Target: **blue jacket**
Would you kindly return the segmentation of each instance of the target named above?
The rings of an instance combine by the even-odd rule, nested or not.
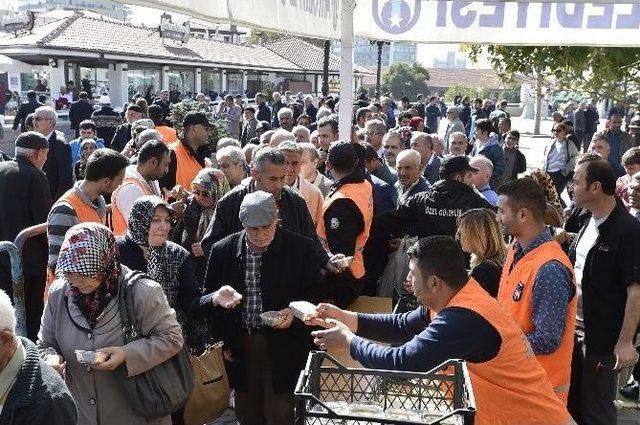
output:
[[[397,200],[397,192],[393,186],[388,184],[382,180],[366,171],[365,178],[372,184],[373,194],[373,199],[374,215],[387,211],[396,209]]]
[[[484,147],[478,151],[474,148],[473,153],[475,155],[479,154],[484,156],[492,162],[493,166],[493,171],[490,182],[494,187],[496,182],[500,182],[503,175],[505,167],[504,152],[496,137],[491,137]]]
[[[72,165],[74,165],[80,160],[81,152],[81,148],[80,150],[82,139],[78,138],[70,142],[71,151]],[[103,139],[96,139],[96,144],[98,149],[105,147]]]

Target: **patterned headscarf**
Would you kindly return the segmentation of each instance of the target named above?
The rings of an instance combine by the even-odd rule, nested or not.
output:
[[[215,168],[207,167],[200,170],[192,181],[192,185],[197,184],[203,187],[207,191],[214,201],[218,200],[230,190],[230,186],[224,173],[220,170]]]
[[[409,126],[405,126],[394,130],[391,130],[399,134],[402,142],[405,147],[409,149],[412,135],[413,128]]]
[[[64,279],[64,273],[78,273],[85,276],[98,278],[102,283],[92,294],[82,294],[76,287],[71,286],[71,293],[73,301],[78,307],[87,320],[91,328],[95,327],[98,318],[110,300],[117,296],[119,278],[121,273],[119,252],[112,231],[103,225],[89,222],[76,225],[69,229],[60,250],[56,268],[57,278]]]
[[[147,273],[149,277],[161,284],[171,306],[175,308],[175,302],[177,298],[177,287],[180,267],[188,255],[188,252],[170,241],[166,241],[160,246],[149,246],[149,232],[152,219],[158,207],[164,207],[171,213],[172,211],[167,203],[157,196],[142,196],[135,201],[132,207],[128,223],[127,238],[142,247],[148,248],[147,261]]]
[[[562,214],[563,208],[559,196],[555,188],[553,181],[549,175],[541,169],[537,168],[536,169],[530,170],[523,174],[523,176],[532,178],[542,189],[545,195],[546,201],[555,208]]]
[[[205,234],[212,217],[218,200],[230,190],[230,186],[224,173],[218,169],[209,167],[200,170],[192,182],[192,188],[196,184],[202,187],[208,192],[210,197],[214,201],[212,205],[204,209],[200,217],[196,234],[196,238],[199,242]]]

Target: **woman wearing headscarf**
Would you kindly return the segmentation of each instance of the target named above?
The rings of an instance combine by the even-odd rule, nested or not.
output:
[[[545,224],[555,227],[562,227],[563,223],[563,209],[561,201],[552,178],[544,170],[537,168],[524,173],[524,177],[528,177],[534,180],[543,190],[547,204],[544,217]]]
[[[130,269],[120,263],[119,252],[112,232],[105,226],[95,223],[80,223],[69,230],[61,247],[56,270],[56,280],[51,287],[49,297],[42,317],[38,346],[42,354],[62,356],[54,367],[59,371],[65,370],[65,380],[77,404],[79,425],[128,424],[171,424],[169,416],[150,420],[135,413],[121,388],[120,380],[123,372],[130,377],[146,372],[177,354],[183,345],[183,337],[174,310],[169,307],[161,286],[147,277],[133,276]],[[135,307],[130,313],[144,338],[124,344],[117,293],[125,285]],[[78,361],[75,350],[101,351],[109,356],[104,363],[89,366]],[[122,373],[115,369],[122,368]]]
[[[191,195],[188,199],[183,217],[177,224],[174,230],[172,239],[193,254],[196,260],[196,280],[201,282],[205,274],[206,260],[200,243],[213,216],[218,200],[230,190],[230,186],[223,172],[218,169],[208,167],[199,171],[191,184]]]
[[[173,218],[173,212],[168,204],[157,196],[143,196],[134,202],[128,222],[128,229],[125,236],[117,238],[117,244],[121,254],[121,262],[131,269],[143,272],[162,286],[170,306],[176,310],[178,321],[182,327],[186,346],[192,354],[199,354],[204,350],[208,340],[207,327],[203,317],[206,310],[220,304],[220,299],[229,294],[225,291],[204,295],[195,278],[195,264],[188,251],[179,245],[168,240]]]

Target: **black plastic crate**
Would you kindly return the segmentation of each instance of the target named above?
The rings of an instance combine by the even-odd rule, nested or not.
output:
[[[387,424],[401,425],[422,424],[449,424],[474,425],[475,401],[466,365],[463,360],[450,360],[427,372],[405,372],[344,367],[330,355],[321,351],[313,351],[309,355],[305,370],[301,372],[295,389],[296,425],[364,425]]]

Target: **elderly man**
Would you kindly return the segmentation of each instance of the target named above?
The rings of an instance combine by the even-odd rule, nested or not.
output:
[[[327,196],[334,181],[328,178],[318,171],[318,168],[320,157],[318,150],[312,143],[302,143],[300,146],[302,150],[301,163],[301,176],[318,188],[324,197]]]
[[[99,108],[91,114],[91,120],[95,122],[98,129],[97,132],[97,137],[103,139],[107,145],[111,142],[115,134],[117,127],[122,123],[122,119],[119,113],[114,110],[111,106],[111,101],[109,96],[104,95],[99,98]]]
[[[244,146],[251,141],[250,140],[256,137],[256,129],[258,125],[259,121],[255,118],[255,109],[253,106],[249,106],[244,109],[244,119],[243,126],[240,138],[240,141],[243,147]]]
[[[318,223],[317,230],[318,235],[328,253],[334,253],[351,258],[351,262],[344,260],[347,264],[335,264],[340,272],[326,277],[329,288],[328,298],[340,306],[347,306],[360,295],[362,282],[365,272],[363,249],[368,238],[373,216],[373,191],[371,183],[365,179],[364,170],[358,166],[358,155],[355,145],[348,142],[339,141],[333,143],[329,150],[327,161],[328,168],[337,180],[323,206],[322,220]]]
[[[240,184],[246,176],[246,158],[244,152],[236,146],[228,146],[220,149],[216,152],[216,159],[218,164],[218,168],[225,174],[231,188],[235,187]]]
[[[318,279],[320,268],[313,242],[306,237],[278,225],[278,208],[274,196],[270,193],[259,190],[245,195],[236,213],[241,224],[241,230],[232,234],[213,245],[204,282],[207,291],[212,292],[228,284],[243,296],[242,303],[234,309],[219,308],[214,320],[225,344],[225,357],[231,386],[235,391],[235,411],[242,425],[289,424],[294,423],[294,405],[293,392],[299,372],[303,368],[310,348],[310,340],[301,322],[294,319],[288,306],[291,301],[305,300],[314,303],[322,298],[324,290]],[[282,321],[269,328],[261,319],[260,314],[268,311],[281,313]]]
[[[364,156],[364,165],[367,171],[380,179],[389,185],[394,185],[398,179],[397,173],[388,166],[378,155],[375,149],[367,142],[361,142],[365,149]]]
[[[76,424],[77,418],[76,405],[62,377],[50,366],[41,359],[37,347],[28,339],[17,335],[15,312],[10,299],[4,291],[0,291],[0,369],[0,382],[3,395],[0,405],[3,424],[64,425]]]
[[[380,120],[376,119],[367,121],[365,125],[365,141],[373,146],[376,151],[381,158],[384,153],[383,141],[383,137],[387,132],[387,128],[384,122]]]
[[[287,141],[291,141],[295,142],[295,136],[289,131],[282,129],[284,128],[278,128],[273,134],[268,144],[272,147],[277,148],[282,142]]]
[[[453,156],[464,156],[467,154],[468,146],[468,139],[466,135],[462,132],[453,132],[449,137],[449,154],[445,158]]]
[[[488,202],[495,207],[498,201],[498,195],[492,188],[489,182],[493,171],[493,164],[486,157],[479,155],[470,159],[470,165],[478,170],[472,176],[472,181],[475,187]]]
[[[569,391],[577,300],[572,264],[555,238],[552,230],[546,227],[544,220],[546,201],[542,188],[530,178],[523,178],[506,183],[499,189],[498,218],[505,235],[513,236],[514,241],[509,248],[500,281],[497,300],[514,319],[525,334],[533,351],[545,370],[557,396],[566,404]]]
[[[73,167],[71,163],[71,149],[69,145],[64,142],[62,133],[55,132],[58,117],[54,109],[50,107],[45,106],[36,109],[34,119],[35,130],[44,135],[48,142],[49,149],[47,159],[42,169],[46,173],[52,198],[56,200],[69,189],[73,186]]]
[[[392,169],[396,169],[396,163],[397,155],[406,148],[402,142],[399,132],[390,131],[384,135],[383,139],[384,159],[386,164]]]
[[[255,153],[251,166],[251,178],[244,184],[238,185],[219,200],[213,217],[201,242],[206,256],[213,244],[227,236],[242,229],[242,225],[238,218],[238,212],[243,199],[249,193],[259,190],[265,191],[274,195],[278,203],[278,212],[280,225],[284,228],[312,239],[316,244],[318,254],[322,256],[322,264],[329,264],[329,256],[324,252],[316,233],[314,224],[304,199],[295,189],[285,185],[287,171],[286,158],[283,153],[276,149],[269,147],[263,147]]]
[[[183,127],[179,136],[179,140],[169,146],[171,151],[171,159],[168,172],[160,181],[160,188],[171,190],[177,185],[181,185],[184,189],[190,187],[191,183],[199,171],[203,168],[210,165],[209,135],[213,125],[203,112],[190,111],[183,117]]]
[[[242,117],[242,108],[235,103],[232,95],[226,95],[223,102],[220,105],[219,110],[219,114],[225,121],[228,134],[235,139],[239,139],[240,133],[240,124]]]
[[[431,186],[422,174],[420,153],[412,149],[401,151],[398,157],[397,162],[398,180],[395,187],[398,192],[398,204],[404,203],[409,197],[417,193],[429,191]]]
[[[278,150],[283,153],[286,159],[286,173],[285,184],[295,189],[301,194],[305,201],[315,225],[316,225],[322,216],[322,206],[325,198],[317,187],[300,176],[301,166],[302,149],[299,144],[289,141],[285,141],[278,146]]]
[[[292,132],[295,138],[295,142],[298,143],[306,143],[310,142],[310,133],[308,128],[302,125],[298,125],[293,128]]]
[[[309,121],[311,122],[315,122],[316,121],[316,117],[318,110],[313,104],[313,96],[309,94],[308,94],[304,96],[304,111],[303,113],[309,117]]]
[[[125,147],[132,137],[132,124],[144,117],[143,116],[142,109],[134,103],[129,105],[128,106],[125,115],[125,122],[119,126],[117,128],[114,136],[110,143],[109,147],[119,152],[123,151]]]
[[[287,131],[291,132],[293,128],[294,124],[294,119],[293,112],[289,107],[280,108],[277,114],[279,123],[281,128]]]
[[[17,235],[25,228],[47,222],[47,215],[52,203],[50,191],[46,176],[41,170],[47,158],[48,146],[47,140],[39,132],[24,132],[16,138],[15,160],[0,162],[0,234],[0,240],[14,241]],[[43,306],[42,301],[42,293],[44,289],[46,272],[45,268],[47,247],[46,235],[28,239],[23,250],[23,265],[27,310],[27,336],[36,341]],[[0,286],[11,294],[12,283],[9,259],[3,252],[0,256]]]
[[[439,180],[439,172],[441,161],[435,153],[433,149],[433,139],[429,134],[418,132],[414,132],[411,137],[410,148],[418,152],[421,158],[421,170],[423,170],[423,175],[431,185],[432,184]]]
[[[278,92],[273,92],[272,97],[273,97],[272,110],[273,115],[272,116],[272,123],[271,121],[272,128],[276,128],[280,126],[277,114],[281,108],[285,107],[285,103],[282,100],[282,95]]]
[[[122,184],[111,194],[113,218],[113,231],[116,236],[124,235],[128,227],[129,216],[134,202],[142,196],[151,195],[162,197],[158,181],[168,172],[170,157],[169,148],[160,141],[150,141],[143,146],[139,152],[137,164],[128,166],[125,171],[125,175]]]
[[[633,143],[636,142],[630,134],[621,130],[623,120],[621,116],[617,113],[610,116],[609,121],[609,126],[602,134],[609,142],[611,148],[610,161],[614,168],[621,168],[621,159],[623,154],[629,149],[634,146]]]
[[[445,152],[448,153],[450,152],[450,147],[449,143],[451,134],[455,132],[460,132],[465,133],[465,128],[463,123],[458,117],[458,111],[457,107],[449,107],[446,113],[446,117],[448,121],[443,137],[443,139],[446,145],[445,148]]]

